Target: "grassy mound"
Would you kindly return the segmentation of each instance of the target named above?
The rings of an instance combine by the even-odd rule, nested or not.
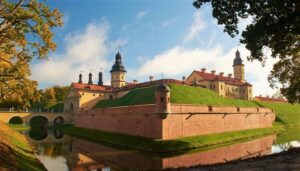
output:
[[[120,98],[113,99],[107,100],[103,100],[98,102],[95,107],[98,108],[110,107],[123,106],[133,105],[150,104],[154,104],[155,102],[155,93],[154,95],[155,88],[153,85],[152,87],[140,88],[134,89],[132,90],[124,96]]]
[[[28,142],[24,136],[16,131],[12,128],[0,121],[0,170],[31,170],[35,171],[40,170],[46,170],[42,164],[41,164],[35,156]]]
[[[208,89],[198,87],[179,85],[173,84],[169,84],[171,91],[171,103],[186,104],[214,105],[215,106],[230,106],[253,107],[258,107],[259,105],[254,102],[246,100],[241,100],[221,97],[213,91]],[[94,106],[97,108],[111,107],[122,106],[135,105],[146,104],[155,104],[155,91],[156,85],[151,87],[141,88],[131,90],[128,94],[120,98],[100,101]]]
[[[272,102],[254,101],[259,105],[265,107],[270,108],[274,110],[277,118],[281,121],[290,126],[300,125],[300,104],[294,104],[294,105],[287,103]]]
[[[204,88],[189,86],[178,85],[174,84],[170,84],[169,86],[171,90],[171,103],[188,104],[199,104],[203,105],[224,106],[231,106],[252,107],[258,107],[258,105],[254,102],[246,100],[242,100],[229,98],[224,98],[219,96],[218,94],[211,90]]]

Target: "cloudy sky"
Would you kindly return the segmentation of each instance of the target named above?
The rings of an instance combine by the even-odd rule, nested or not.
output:
[[[151,74],[159,80],[163,72],[164,78],[171,78],[180,79],[184,76],[188,76],[193,70],[199,70],[204,67],[208,70],[214,70],[227,74],[233,72],[232,63],[236,49],[240,51],[245,64],[246,80],[254,85],[254,95],[272,95],[276,91],[268,87],[267,77],[275,60],[270,58],[263,68],[259,62],[250,63],[245,58],[250,54],[239,42],[240,36],[232,38],[223,32],[223,27],[217,24],[216,20],[211,15],[211,8],[209,4],[199,10],[195,9],[192,4],[193,0],[175,0],[171,1],[163,0],[159,1],[141,0],[68,0],[59,1],[49,0],[45,2],[52,8],[57,8],[63,13],[65,26],[55,29],[55,41],[58,46],[57,50],[49,55],[49,60],[34,60],[31,64],[32,73],[31,78],[39,81],[39,88],[55,85],[68,85],[72,82],[78,82],[78,73],[83,72],[83,80],[87,82],[89,72],[93,73],[95,82],[97,82],[97,74],[102,68],[105,83],[109,85],[110,79],[109,71],[113,63],[115,55],[119,48],[123,58],[123,62],[128,72],[127,77],[128,83],[135,79],[140,82],[147,81]],[[251,22],[251,18],[240,22],[238,29],[242,30]]]

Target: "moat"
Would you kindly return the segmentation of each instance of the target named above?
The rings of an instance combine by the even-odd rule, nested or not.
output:
[[[159,154],[150,154],[124,149],[117,149],[110,146],[95,143],[66,135],[60,130],[30,130],[23,132],[27,137],[34,147],[39,160],[43,163],[48,170],[58,171],[69,170],[154,170],[160,170],[172,168],[191,167],[201,165],[207,165],[220,163],[224,163],[236,160],[241,160],[260,156],[264,156],[285,151],[293,147],[300,147],[300,136],[292,133],[297,129],[298,131],[300,128],[296,128],[290,128],[278,135],[271,135],[235,144],[220,147],[212,149],[208,149],[188,152],[180,155],[173,155],[166,157],[156,157],[158,156],[163,156]]]

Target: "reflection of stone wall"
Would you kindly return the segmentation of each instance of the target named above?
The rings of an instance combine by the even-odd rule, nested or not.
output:
[[[100,108],[88,110],[75,115],[75,126],[93,129],[97,129],[110,132],[115,132],[152,138],[157,139],[169,139],[181,137],[225,132],[242,130],[256,128],[271,127],[275,119],[275,116],[271,109],[263,108],[253,108],[223,107],[217,107],[194,105],[171,104],[171,113],[164,119],[162,119],[162,115],[154,112],[156,107],[153,103],[152,105],[141,105],[120,107],[104,108]]]
[[[78,168],[97,168],[95,167],[101,168],[106,167],[137,170],[155,170],[168,168],[189,167],[199,165],[204,165],[218,163],[225,163],[223,162],[239,159],[243,159],[251,157],[266,155],[271,153],[271,147],[276,138],[276,134],[258,139],[238,144],[234,144],[226,147],[222,147],[206,151],[200,152],[196,152],[189,154],[167,158],[150,157],[139,153],[127,151],[123,151],[115,149],[83,140],[78,139],[74,139],[72,144],[74,152],[78,158],[77,162],[72,166],[73,170],[78,170]]]

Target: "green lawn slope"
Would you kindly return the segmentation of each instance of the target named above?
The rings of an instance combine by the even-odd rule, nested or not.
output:
[[[153,85],[152,87],[140,88],[134,89],[132,90],[124,96],[120,98],[113,99],[107,100],[103,100],[98,102],[95,107],[102,108],[107,107],[126,106],[131,105],[150,104],[154,104],[155,102],[155,96],[154,94],[155,88]]]
[[[45,168],[39,161],[34,154],[32,149],[29,143],[23,135],[7,125],[6,123],[0,122],[0,170],[26,170],[35,171],[46,170]]]
[[[225,106],[231,106],[252,107],[256,107],[260,106],[256,103],[251,101],[234,99],[228,98],[224,98],[219,96],[215,92],[208,89],[198,87],[188,86],[173,84],[168,84],[171,90],[171,103],[186,104],[198,104],[202,105]],[[103,100],[98,102],[95,107],[98,108],[110,107],[123,106],[133,105],[146,104],[155,104],[155,91],[156,85],[151,87],[141,88],[134,89],[124,96],[120,98],[107,100]]]
[[[270,108],[274,110],[277,118],[277,121],[280,121],[290,126],[295,126],[299,125],[300,127],[300,104],[294,104],[284,103],[272,102],[254,101],[259,105],[265,107]]]

